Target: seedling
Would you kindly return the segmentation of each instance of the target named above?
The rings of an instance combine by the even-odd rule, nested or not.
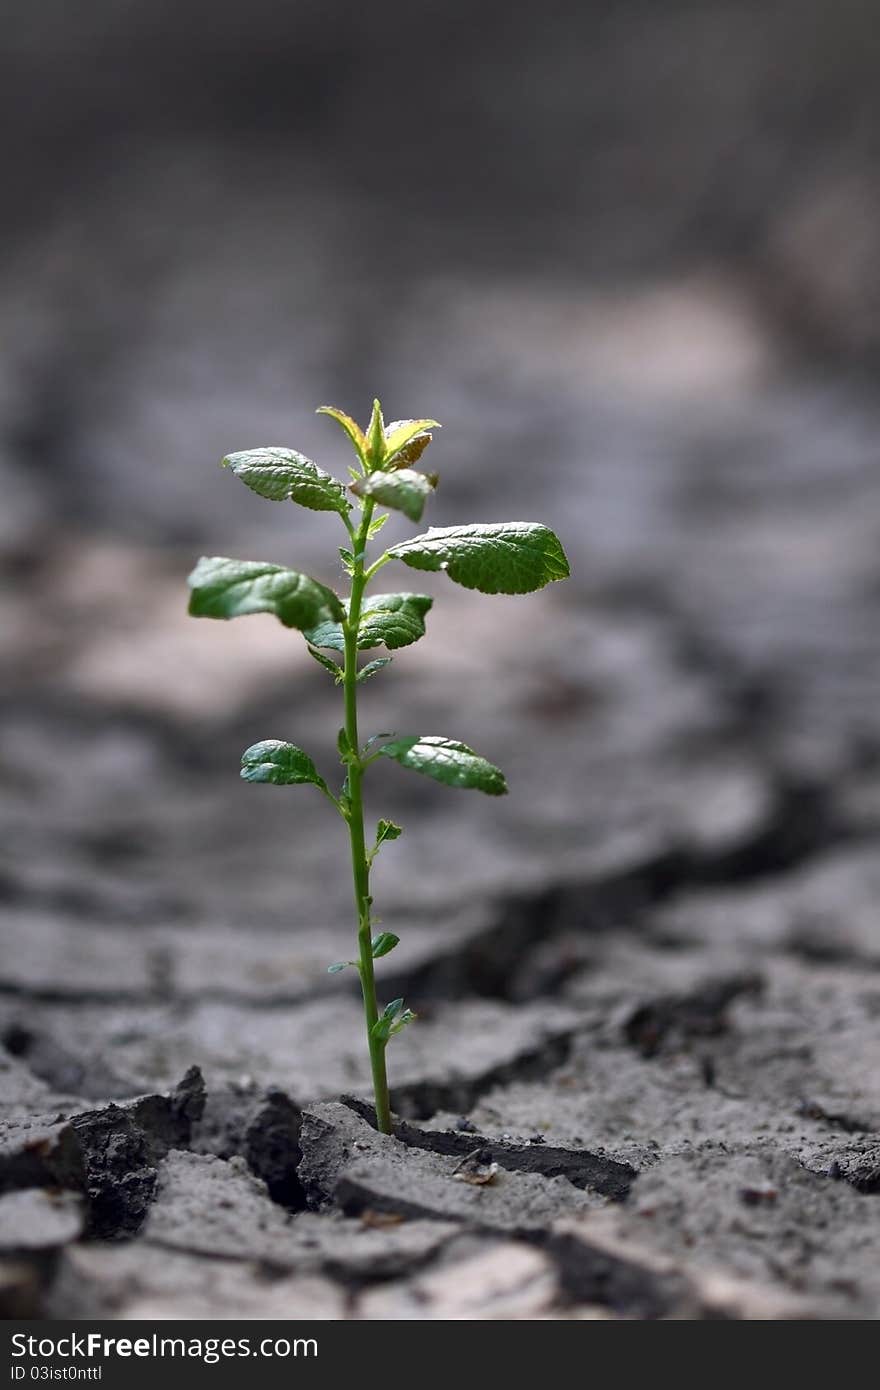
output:
[[[242,756],[241,776],[250,783],[313,784],[344,820],[349,832],[357,925],[357,959],[330,965],[331,974],[353,966],[360,978],[379,1131],[392,1132],[385,1054],[390,1040],[416,1017],[400,997],[378,1009],[373,962],[396,948],[399,938],[386,930],[374,935],[369,872],[382,846],[401,837],[400,826],[380,819],[369,845],[365,834],[363,784],[368,767],[383,757],[452,787],[475,789],[496,797],[508,791],[502,771],[462,743],[441,736],[379,733],[362,743],[358,725],[358,688],[390,663],[392,657],[382,654],[359,667],[359,654],[383,648],[391,653],[422,638],[432,597],[408,592],[366,594],[369,585],[389,562],[397,560],[418,571],[442,571],[457,584],[486,593],[525,594],[569,575],[568,561],[556,535],[542,524],[514,522],[436,528],[391,546],[370,562],[367,549],[393,510],[418,523],[438,478],[415,468],[439,425],[431,419],[401,420],[385,425],[378,400],[366,431],[334,406],[319,409],[340,425],[356,455],[348,487],[293,449],[274,447],[232,453],[221,462],[261,497],[338,515],[350,543],[338,552],[350,584],[347,596],[304,574],[277,564],[203,556],[189,578],[191,615],[223,619],[266,611],[304,636],[308,652],[342,689],[344,721],[336,742],[344,776],[339,792],[332,791],[307,753],[291,743],[272,738],[250,746]]]

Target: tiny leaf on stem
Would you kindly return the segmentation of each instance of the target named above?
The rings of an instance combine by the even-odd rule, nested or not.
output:
[[[426,501],[436,487],[436,475],[428,476],[408,468],[401,468],[396,471],[375,471],[351,484],[351,490],[360,497],[373,499],[382,505],[401,512],[415,523],[421,519]]]
[[[343,675],[343,668],[331,659],[327,657],[312,645],[307,643],[307,649],[310,655],[326,670],[332,675],[337,682],[341,680]]]
[[[285,626],[305,630],[325,621],[340,621],[345,613],[338,596],[330,589],[308,576],[275,564],[236,560],[225,557],[202,557],[189,577],[191,592],[189,612],[192,616],[225,619],[254,613],[267,612],[274,614]]]
[[[311,758],[301,749],[291,744],[278,740],[264,740],[247,748],[242,755],[241,777],[248,782],[282,785],[303,784],[314,784],[324,792],[328,791],[325,781],[319,774]]]
[[[379,658],[369,662],[358,672],[357,679],[357,683],[363,683],[370,679],[381,670],[392,662],[392,658],[387,657],[385,658]]]
[[[407,1008],[400,1014],[392,1024],[389,1031],[389,1036],[393,1036],[397,1034],[410,1023],[416,1020],[417,1016],[413,1011]]]
[[[383,1043],[387,1042],[392,1033],[397,1031],[394,1026],[395,1020],[403,1009],[404,1001],[402,997],[392,1001],[386,1007],[371,1029],[372,1036],[378,1041]]]
[[[402,827],[391,821],[384,819],[380,819],[377,826],[376,841],[377,847],[386,841],[393,841],[399,839],[403,833]]]
[[[403,833],[402,828],[393,822],[383,819],[378,822],[374,846],[367,855],[368,863],[372,864],[383,843],[397,840]],[[391,737],[391,735],[382,735],[378,737]]]
[[[373,539],[382,529],[389,519],[389,513],[382,513],[370,523],[367,534],[368,540]]]
[[[395,737],[393,731],[383,731],[370,736],[366,741],[364,747],[364,754],[368,753],[371,748],[378,742],[384,739]]]
[[[444,784],[454,787],[480,790],[489,795],[501,795],[508,792],[504,776],[498,768],[477,754],[465,744],[437,736],[411,736],[388,743],[379,750],[380,755],[395,760],[402,766],[423,773]]]
[[[538,523],[493,523],[430,529],[426,533],[390,547],[388,554],[419,570],[446,572],[451,579],[465,587],[488,593],[522,594],[540,589],[549,582],[566,578],[570,573],[567,558],[559,539],[552,530]]]
[[[223,466],[228,467],[255,493],[270,500],[290,500],[315,511],[334,511],[344,516],[351,510],[343,484],[302,454],[282,447],[271,447],[238,452],[228,455],[222,461]]]
[[[375,960],[386,955],[399,944],[399,937],[391,932],[383,931],[372,938],[372,955]]]

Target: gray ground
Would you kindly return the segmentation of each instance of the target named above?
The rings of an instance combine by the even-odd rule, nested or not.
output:
[[[353,8],[347,26],[325,5],[163,4],[89,7],[94,33],[68,5],[34,26],[23,8],[0,62],[0,151],[10,162],[0,276],[0,665],[0,1299],[6,1316],[110,1317],[875,1319],[880,1311],[880,477],[876,25],[854,4],[565,6],[559,25],[482,0],[485,39],[464,44],[452,7],[431,7],[430,44],[411,44],[407,6]],[[291,562],[334,583],[335,521],[259,500],[214,466],[226,450],[285,442],[342,471],[341,438],[311,411],[327,397],[361,415],[377,391],[392,415],[437,415],[435,523],[540,517],[561,533],[574,577],[528,598],[487,599],[427,574],[428,636],[364,689],[364,727],[460,737],[506,769],[512,794],[501,801],[443,789],[392,766],[374,768],[368,808],[407,827],[376,865],[376,911],[403,942],[379,967],[382,997],[403,995],[420,1016],[389,1053],[398,1132],[383,1139],[369,1126],[362,1020],[352,981],[325,968],[351,951],[350,886],[338,820],[312,790],[243,786],[239,753],[260,737],[292,738],[334,773],[335,692],[299,641],[265,616],[225,625],[186,618],[184,579],[199,551]]]
[[[873,412],[855,385],[783,375],[761,389],[739,365],[738,328],[721,309],[716,326],[724,405],[679,406],[689,372],[653,395],[623,379],[601,404],[542,361],[540,339],[517,346],[523,396],[515,411],[474,414],[446,385],[447,411],[413,380],[406,400],[450,417],[449,440],[433,446],[444,477],[434,520],[537,514],[560,529],[572,556],[573,580],[528,599],[482,599],[433,576],[429,637],[365,690],[366,724],[460,735],[507,767],[513,795],[501,802],[445,791],[393,768],[376,772],[370,807],[404,821],[407,836],[382,854],[375,890],[384,923],[404,940],[380,968],[382,995],[403,993],[421,1017],[390,1052],[399,1136],[380,1139],[363,1117],[367,1083],[357,997],[323,967],[350,950],[349,887],[337,823],[309,791],[240,786],[234,772],[240,748],[261,735],[293,736],[332,769],[332,690],[291,636],[263,617],[225,626],[186,620],[182,592],[188,549],[50,531],[3,602],[8,681],[3,722],[2,1185],[3,1296],[7,1310],[43,1316],[592,1317],[874,1318],[880,1308],[880,985],[876,903],[880,877],[880,649],[876,621],[880,495]],[[216,546],[282,558],[293,548],[320,572],[330,526],[251,499],[205,463],[176,493],[182,515],[204,495]],[[440,313],[434,350],[441,363],[456,314],[475,314],[470,291]],[[135,509],[151,495],[130,471],[120,480]],[[533,306],[558,328],[571,310],[551,301]],[[292,410],[289,431],[319,436],[308,416]],[[636,297],[626,313],[655,313]]]

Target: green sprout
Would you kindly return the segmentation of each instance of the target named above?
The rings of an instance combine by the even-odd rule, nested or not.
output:
[[[461,742],[434,735],[378,734],[362,743],[358,725],[358,687],[390,663],[391,656],[378,656],[359,668],[359,653],[383,647],[391,653],[422,638],[432,597],[408,592],[367,594],[367,587],[390,561],[397,560],[418,571],[442,571],[457,584],[486,593],[525,594],[569,575],[568,561],[556,534],[538,523],[496,523],[437,528],[395,544],[370,562],[367,548],[388,518],[390,508],[418,523],[438,478],[415,468],[439,425],[431,419],[401,420],[385,425],[378,400],[366,431],[334,406],[319,409],[339,424],[353,448],[356,461],[348,487],[301,454],[288,448],[272,447],[233,453],[221,462],[262,498],[338,514],[350,543],[339,551],[350,585],[347,597],[303,573],[275,564],[216,557],[201,557],[189,578],[191,616],[222,619],[266,611],[304,635],[308,652],[343,690],[344,721],[336,742],[345,777],[337,793],[330,788],[307,753],[291,743],[274,739],[253,744],[242,756],[241,776],[248,782],[315,785],[348,825],[357,925],[358,959],[330,965],[331,974],[351,966],[358,972],[362,991],[378,1128],[385,1134],[392,1130],[386,1063],[387,1043],[416,1017],[398,998],[379,1011],[373,962],[396,948],[399,938],[386,930],[374,936],[369,872],[381,846],[400,837],[401,828],[389,820],[379,820],[371,846],[365,837],[363,783],[368,768],[381,757],[453,787],[475,789],[496,797],[508,791],[502,771]]]

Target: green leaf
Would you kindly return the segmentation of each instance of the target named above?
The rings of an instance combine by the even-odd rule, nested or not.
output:
[[[332,974],[339,973],[349,966],[355,965],[355,962],[347,961],[345,962],[337,962],[327,967],[327,973]]]
[[[372,521],[368,529],[367,535],[368,539],[374,538],[382,529],[389,519],[389,513],[385,513],[380,515]]]
[[[391,821],[380,819],[377,826],[376,841],[376,848],[385,841],[393,841],[399,839],[403,833],[402,827]]]
[[[358,649],[367,650],[382,645],[392,651],[412,644],[425,635],[425,616],[432,606],[433,600],[430,596],[410,593],[372,595],[366,599],[362,609],[358,638]]]
[[[371,945],[373,959],[377,959],[386,955],[399,944],[399,937],[391,932],[384,931],[373,937]]]
[[[384,421],[379,400],[374,398],[371,419],[366,433],[367,445],[368,468],[381,468],[385,453]]]
[[[343,679],[343,668],[337,663],[323,654],[310,644],[307,644],[307,649],[310,655],[326,670],[331,674],[337,683]]]
[[[372,595],[365,600],[362,608],[358,639],[358,649],[368,650],[384,644],[390,650],[395,650],[413,643],[425,634],[425,616],[432,606],[433,600],[430,596],[406,593]],[[338,622],[324,622],[306,632],[306,639],[314,646],[340,651],[344,651],[344,638],[341,626]]]
[[[436,475],[428,476],[406,467],[393,472],[375,471],[352,484],[352,491],[360,497],[373,499],[382,505],[401,512],[413,521],[420,521],[427,500],[436,486]]]
[[[316,412],[333,418],[343,429],[350,441],[364,466],[367,467],[367,440],[362,430],[352,418],[338,408],[331,406],[321,406]]]
[[[416,1020],[417,1016],[414,1012],[409,1009],[405,1009],[393,1023],[390,1028],[389,1032],[389,1036],[393,1036],[397,1034],[410,1023]]]
[[[228,467],[252,490],[268,500],[290,500],[315,511],[334,511],[344,516],[351,510],[344,485],[302,454],[282,447],[270,447],[233,453],[225,457],[222,462],[223,466]]]
[[[418,570],[445,571],[451,579],[465,587],[488,593],[522,594],[534,591],[552,581],[567,578],[570,572],[568,562],[561,544],[554,532],[540,523],[513,523],[476,524],[446,528],[431,528],[424,534],[390,547],[387,554]]]
[[[404,1002],[403,998],[398,998],[388,1004],[381,1015],[371,1029],[371,1035],[382,1043],[387,1042],[394,1030],[394,1021],[403,1008]]]
[[[368,863],[372,864],[383,843],[387,841],[393,841],[399,839],[403,832],[401,827],[390,821],[382,819],[378,822],[375,843],[367,855]],[[391,737],[391,735],[376,735],[377,738]]]
[[[385,455],[384,464],[386,468],[392,465],[396,468],[410,465],[416,462],[432,440],[431,429],[440,428],[439,422],[431,419],[396,420],[385,427]]]
[[[503,795],[507,790],[504,775],[497,767],[475,753],[467,745],[437,736],[411,736],[393,741],[379,750],[380,755],[395,760],[401,765],[429,776],[437,781],[453,787],[480,790],[490,795]]]
[[[386,1045],[390,1038],[400,1032],[403,1028],[416,1019],[416,1015],[409,1009],[403,1009],[404,1000],[400,998],[393,1001],[386,1008],[371,1030],[371,1036]]]
[[[315,627],[308,630],[304,634],[309,644],[314,646],[341,652],[344,651],[344,636],[340,623],[331,621],[321,623]]]
[[[409,443],[399,450],[392,460],[386,462],[386,467],[396,468],[413,466],[417,463],[433,439],[433,433],[417,434]]]
[[[259,612],[273,613],[285,626],[305,630],[327,621],[340,621],[344,614],[343,606],[334,592],[310,577],[282,566],[261,562],[241,561],[224,557],[201,557],[187,581],[192,591],[188,611],[194,616],[224,619]]]
[[[377,742],[386,739],[394,738],[394,733],[390,732],[382,731],[371,736],[367,739],[364,745],[364,751],[365,755]]]
[[[324,792],[328,790],[326,784],[317,771],[310,757],[301,749],[291,744],[277,740],[264,740],[248,748],[242,755],[241,777],[248,782],[282,785],[303,784],[314,784]]]
[[[386,666],[391,664],[392,658],[388,657],[386,658],[379,658],[369,662],[360,670],[356,678],[358,683],[363,683],[370,679]]]

